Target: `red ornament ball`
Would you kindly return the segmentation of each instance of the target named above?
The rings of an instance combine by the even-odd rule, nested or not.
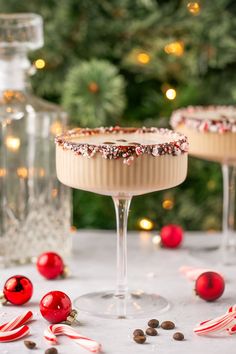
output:
[[[31,299],[33,292],[33,285],[31,281],[26,277],[21,275],[16,275],[11,277],[5,282],[5,283],[3,291],[4,296],[6,300],[15,305],[21,305],[27,302]]]
[[[177,248],[181,243],[183,239],[183,229],[178,225],[172,224],[170,224],[163,227],[160,232],[160,235],[162,243],[163,246],[169,248]]]
[[[49,279],[53,279],[63,274],[64,268],[64,263],[62,259],[57,253],[51,252],[45,252],[38,257],[37,262],[37,268],[40,274],[46,278]]]
[[[195,291],[198,296],[207,301],[213,301],[219,298],[223,294],[225,287],[225,282],[223,278],[220,274],[210,271],[209,271],[202,273],[197,279],[195,285]]]
[[[64,292],[58,291],[51,291],[46,294],[43,297],[40,302],[40,311],[42,315],[48,322],[53,323],[59,323],[65,321],[70,314],[72,310],[72,304],[70,299]]]

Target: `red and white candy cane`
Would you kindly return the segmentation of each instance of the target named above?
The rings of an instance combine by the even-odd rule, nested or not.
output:
[[[101,351],[101,345],[97,342],[78,333],[75,329],[71,328],[71,326],[64,324],[52,324],[47,327],[44,332],[44,338],[48,341],[53,344],[57,344],[57,340],[56,336],[59,335],[65,335],[84,348],[94,353],[97,353]]]
[[[34,314],[30,311],[29,311],[24,314],[18,316],[12,320],[0,326],[0,342],[8,342],[17,340],[29,334],[29,327],[24,324],[28,322],[28,321],[32,319],[33,315]]]
[[[179,268],[179,271],[188,279],[194,281],[203,273],[211,270],[209,270],[209,269],[193,267],[185,266],[183,266]]]
[[[226,330],[229,334],[233,334],[236,333],[236,305],[234,305],[229,308],[226,314],[223,315],[214,319],[205,321],[199,324],[194,330],[195,333],[199,335],[203,335],[216,332],[220,332]]]

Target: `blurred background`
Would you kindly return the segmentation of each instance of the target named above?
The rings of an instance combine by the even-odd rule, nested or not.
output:
[[[32,79],[33,90],[43,98],[61,104],[69,113],[71,126],[95,126],[119,124],[125,126],[167,126],[172,110],[182,106],[204,104],[234,104],[236,99],[236,78],[235,74],[236,50],[236,2],[227,0],[204,1],[166,0],[40,0],[23,1],[15,0],[0,0],[0,12],[34,12],[42,15],[44,20],[45,46],[39,51],[32,53],[31,60],[37,70]],[[133,198],[129,219],[129,229],[156,229],[168,223],[177,223],[189,230],[202,230],[211,231],[221,229],[222,186],[220,165],[190,158],[188,178],[181,186],[166,191]],[[96,228],[109,229],[115,227],[115,217],[111,198],[80,191],[73,191],[74,216],[73,225],[80,228]]]

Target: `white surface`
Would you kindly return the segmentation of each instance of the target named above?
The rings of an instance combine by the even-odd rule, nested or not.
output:
[[[178,268],[183,265],[204,266],[202,262],[195,260],[189,253],[188,249],[194,245],[199,246],[209,240],[215,243],[217,237],[212,235],[204,236],[200,234],[186,235],[184,247],[177,250],[156,249],[151,241],[151,235],[146,233],[131,233],[128,238],[129,276],[130,288],[135,289],[139,288],[148,291],[157,292],[169,299],[172,305],[170,310],[160,316],[153,314],[145,319],[133,320],[104,320],[79,313],[80,324],[78,328],[84,335],[95,339],[102,344],[104,354],[142,354],[147,353],[172,354],[193,354],[197,353],[218,354],[234,352],[236,335],[229,336],[199,337],[193,333],[193,328],[198,322],[215,317],[224,313],[228,307],[236,302],[236,267],[214,267],[215,270],[222,271],[227,280],[226,289],[222,298],[215,302],[208,303],[196,297],[193,291],[193,283],[187,280],[179,273]],[[50,290],[60,290],[66,292],[72,299],[87,292],[112,288],[115,281],[115,258],[116,252],[115,233],[109,232],[82,231],[74,234],[74,256],[68,263],[71,269],[72,275],[69,279],[49,281],[43,279],[32,264],[0,271],[0,287],[2,288],[6,279],[15,274],[22,274],[28,276],[34,284],[34,294],[31,302],[21,307],[9,305],[1,308],[0,315],[0,324],[29,309],[35,313],[35,321],[30,325],[31,335],[27,338],[36,342],[38,348],[35,353],[42,354],[49,346],[43,338],[43,331],[47,324],[40,314],[38,304],[42,296]],[[159,337],[147,337],[147,344],[140,345],[135,343],[132,338],[133,329],[147,327],[147,320],[156,317],[161,321],[170,319],[176,323],[176,330],[184,333],[186,340],[182,342],[173,341],[172,336],[175,331],[166,331],[159,329]],[[0,354],[21,354],[34,353],[24,346],[22,339],[16,342],[0,344]],[[58,354],[86,353],[87,351],[64,337],[59,337]]]

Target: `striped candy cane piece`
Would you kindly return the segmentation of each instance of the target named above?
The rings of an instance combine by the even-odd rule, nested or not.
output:
[[[8,331],[15,329],[19,327],[20,327],[26,323],[30,320],[32,319],[33,315],[34,314],[30,311],[27,312],[19,316],[18,316],[12,320],[0,326],[0,330],[1,332]]]
[[[236,333],[236,304],[228,309],[227,313],[222,316],[216,318],[212,320],[208,320],[203,322],[198,326],[194,329],[194,332],[199,335],[202,335],[210,333],[219,332],[226,330],[227,330],[229,334],[231,334]]]
[[[50,342],[50,343],[55,344],[57,343],[57,339],[56,336],[59,335],[65,335],[84,348],[94,353],[97,353],[101,351],[101,345],[97,342],[87,337],[83,336],[70,326],[63,324],[52,324],[47,327],[44,332],[44,338]]]
[[[0,342],[9,342],[17,340],[29,334],[30,331],[28,326],[24,325],[20,327],[13,330],[2,332],[0,330]]]

